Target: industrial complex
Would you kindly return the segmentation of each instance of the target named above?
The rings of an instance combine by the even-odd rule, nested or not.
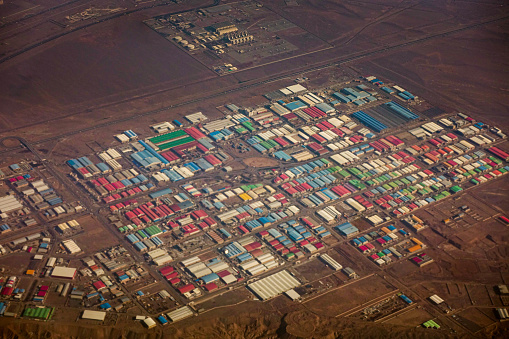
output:
[[[371,75],[320,89],[310,89],[298,83],[264,95],[270,102],[253,108],[227,102],[225,115],[216,120],[201,112],[185,115],[185,121],[164,121],[151,126],[152,135],[142,137],[133,128],[111,137],[117,141],[112,147],[72,158],[59,165],[69,183],[101,207],[103,219],[120,244],[91,253],[82,237],[87,209],[78,201],[66,201],[55,187],[63,184],[46,175],[36,163],[16,163],[2,169],[3,195],[0,199],[2,235],[27,234],[2,243],[2,256],[30,256],[29,264],[20,275],[4,276],[1,292],[0,315],[50,321],[62,306],[82,308],[79,319],[107,324],[110,317],[136,306],[139,313],[133,319],[148,329],[171,324],[207,311],[198,305],[239,289],[248,290],[247,300],[267,301],[282,295],[293,302],[304,303],[326,293],[331,284],[317,288],[314,282],[336,277],[337,289],[380,274],[380,270],[408,261],[418,269],[436,262],[424,230],[435,227],[416,212],[447,200],[456,201],[468,190],[503,177],[509,172],[506,136],[500,129],[477,120],[465,113],[448,113],[432,118],[417,113],[414,107],[421,99],[404,89]],[[276,166],[255,165],[260,169],[255,177],[234,171],[230,165],[241,152],[257,153],[259,158],[276,160]],[[415,292],[395,289],[381,308],[383,317],[414,307]],[[321,275],[311,278],[301,269],[312,262],[322,266]],[[444,223],[462,219],[472,210],[465,204]],[[440,328],[440,321],[430,319],[421,325],[425,328]],[[508,227],[506,215],[494,214],[501,228]],[[433,294],[429,300],[440,306],[447,300]],[[220,26],[217,30],[232,30],[231,26]]]
[[[507,89],[507,23],[509,6],[494,1],[426,1],[198,0],[66,1],[0,0],[0,277],[0,337],[11,338],[394,338],[505,338],[509,327],[509,139],[509,95]]]

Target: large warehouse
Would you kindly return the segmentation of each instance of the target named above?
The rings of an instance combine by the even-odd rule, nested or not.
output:
[[[52,271],[51,276],[52,277],[69,279],[73,279],[75,277],[76,273],[76,268],[64,267],[59,266],[55,266]]]
[[[284,270],[252,283],[247,286],[253,293],[263,300],[267,300],[272,298],[289,290],[299,286],[300,282],[296,279],[295,279],[288,271]]]
[[[81,318],[84,319],[102,321],[104,321],[106,314],[106,312],[90,310],[84,310],[82,315]]]

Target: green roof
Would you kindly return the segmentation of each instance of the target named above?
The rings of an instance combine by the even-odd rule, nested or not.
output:
[[[185,144],[189,143],[196,140],[193,137],[189,136],[176,140],[170,142],[158,145],[159,150],[163,150],[171,148]]]
[[[183,130],[176,130],[178,131],[173,131],[165,134],[154,137],[149,139],[149,141],[155,144],[170,140],[187,135],[187,133]]]
[[[46,320],[52,312],[53,308],[49,307],[39,308],[41,307],[37,307],[33,308],[29,307],[24,310],[23,315],[24,317],[28,317],[42,319]]]
[[[162,233],[161,229],[156,225],[153,225],[146,228],[145,227],[145,231],[151,236],[154,236]]]

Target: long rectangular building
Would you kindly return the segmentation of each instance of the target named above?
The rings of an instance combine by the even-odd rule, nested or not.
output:
[[[272,298],[287,291],[299,286],[300,282],[296,279],[295,279],[288,271],[284,270],[252,283],[247,286],[253,293],[263,300],[267,300]]]

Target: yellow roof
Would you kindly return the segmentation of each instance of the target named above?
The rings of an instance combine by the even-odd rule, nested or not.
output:
[[[419,245],[423,245],[423,243],[419,240],[415,238],[411,238],[411,240],[415,243]]]
[[[245,201],[249,200],[253,200],[251,199],[253,198],[246,193],[243,193],[238,196]]]
[[[26,273],[28,275],[34,275],[35,274],[35,270],[27,270]]]

